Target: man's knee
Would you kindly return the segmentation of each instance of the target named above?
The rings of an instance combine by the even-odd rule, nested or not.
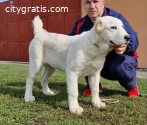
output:
[[[119,81],[119,82],[125,89],[129,90],[133,88],[136,84],[137,80],[136,82],[136,75],[137,63],[134,61],[125,60],[124,62],[119,64],[114,67],[113,66],[112,74],[114,78],[115,76],[115,79]]]
[[[135,76],[136,78],[136,74],[137,64],[136,60],[131,57],[127,56],[120,56],[112,66],[111,69],[111,73],[113,76],[114,77],[119,80],[121,80],[121,79],[125,81],[129,81],[128,82],[134,79]]]
[[[128,62],[125,62],[124,64],[115,68],[115,72],[116,76],[120,79],[123,79],[125,81],[130,81],[134,79],[135,76],[136,78],[136,70],[135,65]]]

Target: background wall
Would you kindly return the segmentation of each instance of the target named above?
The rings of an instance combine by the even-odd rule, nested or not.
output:
[[[81,11],[81,2],[78,0],[62,0],[58,1],[42,0],[14,0],[14,1],[11,5],[11,1],[0,3],[0,61],[18,61],[25,62],[29,61],[28,58],[28,48],[29,44],[33,37],[33,35],[32,22],[31,22],[36,15],[40,15],[40,16],[43,21],[44,25],[43,27],[47,30],[51,32],[61,33],[66,34],[70,33],[75,22],[79,17],[80,19]],[[6,9],[4,8],[13,6],[16,7],[34,7],[39,6],[39,8],[42,4],[42,7],[46,7],[48,9],[51,7],[68,7],[68,12],[28,12],[25,14],[20,13],[18,14],[15,12],[9,12],[9,13],[4,10]]]

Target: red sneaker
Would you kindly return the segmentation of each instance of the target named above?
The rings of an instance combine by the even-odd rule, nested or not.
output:
[[[91,91],[88,87],[88,89],[86,89],[83,91],[83,95],[87,96],[91,96]],[[99,87],[99,93],[102,93],[102,86],[100,82]]]
[[[134,88],[130,90],[128,90],[127,95],[131,97],[137,97],[139,94],[138,85],[136,84]]]

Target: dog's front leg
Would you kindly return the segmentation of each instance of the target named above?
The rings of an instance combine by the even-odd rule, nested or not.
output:
[[[78,101],[78,76],[76,75],[77,74],[71,71],[69,71],[67,72],[66,73],[67,77],[66,75],[67,87],[68,97],[69,109],[71,113],[80,114],[83,112],[83,108],[79,106]]]
[[[99,95],[99,89],[100,75],[100,71],[98,71],[93,74],[89,76],[88,77],[89,83],[91,90],[92,98],[92,102],[93,106],[101,108],[104,108],[105,107],[105,103],[101,102]]]

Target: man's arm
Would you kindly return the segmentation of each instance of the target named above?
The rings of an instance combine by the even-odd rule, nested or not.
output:
[[[72,32],[69,34],[67,35],[71,36],[76,35],[76,33],[78,21],[76,21],[76,22],[73,28],[72,27]]]
[[[130,36],[130,41],[128,45],[126,50],[125,51],[126,54],[134,54],[134,53],[137,49],[139,44],[138,41],[137,33],[134,31],[126,19],[120,14],[118,14],[118,17],[116,18],[118,18],[123,22],[124,26],[124,28]]]

